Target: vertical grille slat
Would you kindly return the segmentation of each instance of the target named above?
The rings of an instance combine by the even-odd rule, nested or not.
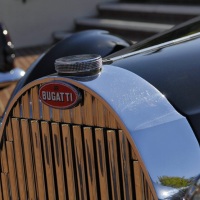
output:
[[[66,198],[65,183],[64,179],[63,162],[62,151],[61,146],[62,148],[61,142],[59,126],[57,123],[53,123],[52,125],[53,143],[54,154],[55,162],[54,160],[56,171],[56,177],[57,181],[58,193],[59,200],[64,200]]]
[[[26,186],[25,179],[24,166],[22,150],[22,142],[21,138],[20,129],[19,120],[15,118],[14,119],[13,117],[12,122],[13,131],[14,145],[15,160],[16,164],[17,176],[19,192],[20,199],[27,199],[26,194]]]
[[[108,130],[107,133],[108,156],[109,163],[110,177],[112,195],[112,199],[121,199],[120,187],[119,174],[119,170],[118,165],[119,167],[118,158],[118,154],[117,156],[118,149],[117,151],[116,136],[116,132],[112,130]]]
[[[3,143],[1,149],[1,168],[2,172],[7,173],[8,173],[8,165],[7,160],[6,149],[6,145],[4,137],[3,139]]]
[[[6,129],[6,139],[9,141],[13,141],[12,127],[11,126],[10,118],[9,117],[8,122]]]
[[[40,83],[26,90],[18,99],[13,107],[4,127],[1,147],[0,151],[1,165],[1,174],[0,189],[2,188],[2,199],[0,190],[0,199],[4,200],[9,199],[16,200],[20,199],[32,200],[36,199],[41,200],[59,199],[60,200],[107,200],[114,199],[135,200],[155,200],[154,194],[152,193],[144,168],[138,160],[135,152],[137,151],[127,137],[126,133],[121,128],[116,117],[107,106],[103,103],[101,99],[94,96],[87,91],[82,91],[83,96],[82,103],[75,107],[64,110],[51,108],[41,102],[38,94]]]
[[[44,177],[43,158],[41,142],[41,137],[40,132],[39,125],[38,121],[31,121],[31,127],[32,133],[31,131],[32,136],[32,140],[34,155],[33,154],[34,159],[35,163],[34,161],[35,176],[36,180],[37,194],[38,199],[46,199],[46,190],[44,178]]]
[[[1,182],[0,183],[0,199],[3,199],[2,188],[2,180]],[[2,176],[6,174],[2,173],[1,174],[0,179],[1,181],[2,179]]]
[[[116,120],[108,110],[105,111],[106,119],[110,119],[108,120],[106,120],[106,127],[111,128],[117,128],[117,124]]]
[[[6,145],[8,161],[9,171],[9,173],[8,177],[9,175],[10,185],[11,195],[13,199],[18,199],[18,192],[17,177],[16,177],[17,175],[16,168],[15,164],[14,155],[13,143],[8,141],[7,140]]]
[[[20,106],[20,98],[19,101],[17,101],[13,109],[13,116],[21,118],[19,117],[21,117]]]
[[[76,108],[71,109],[71,116],[72,114],[71,118],[72,118],[71,122],[74,124],[82,124],[82,113],[81,106],[79,105],[75,107]]]
[[[97,155],[96,154],[97,160],[98,172],[99,186],[101,199],[109,199],[108,185],[106,160],[105,149],[104,132],[102,128],[96,128],[95,131],[96,149]]]
[[[75,180],[74,175],[74,170],[75,168],[73,164],[72,151],[72,145],[71,141],[72,141],[71,137],[71,133],[69,125],[65,124],[63,124],[62,127],[62,132],[63,144],[64,152],[65,168],[65,172],[67,181],[68,195],[69,193],[68,198],[70,200],[75,200],[76,198]]]
[[[93,109],[92,104],[93,106],[93,100],[92,95],[88,94],[90,93],[84,92],[84,98],[85,106],[83,108],[83,124],[88,124],[86,125],[92,126],[94,124],[93,119],[94,121],[93,117],[94,113],[93,114]]]
[[[31,110],[30,104],[29,95],[27,91],[22,97],[22,101],[21,99],[22,103],[22,106],[21,104],[22,108],[21,107],[22,110],[22,116],[25,118],[30,118],[30,108]]]
[[[40,118],[40,112],[39,101],[38,88],[36,85],[35,88],[34,86],[30,92],[30,95],[32,107],[32,117],[35,119],[39,120]]]
[[[94,118],[94,125],[97,126],[102,127],[106,127],[105,122],[106,118],[105,120],[105,116],[104,111],[105,109],[102,103],[97,99],[94,100],[94,106],[93,104],[94,110],[94,114],[92,115],[96,116]]]
[[[84,136],[85,150],[86,160],[87,176],[89,192],[89,195],[90,199],[95,200],[97,200],[98,190],[97,192],[96,177],[95,167],[96,169],[95,162],[94,154],[93,139],[93,135],[92,128],[90,127],[85,127],[84,130]]]
[[[144,199],[143,183],[143,179],[141,169],[139,165],[138,161],[134,161],[133,164],[134,175],[135,181],[135,185],[136,199]]]
[[[51,120],[50,109],[47,105],[43,104],[42,105],[42,116],[43,120],[50,121]]]
[[[62,113],[62,122],[67,123],[71,123],[71,112],[70,111],[72,110],[68,109],[67,110],[63,110]]]
[[[60,110],[58,109],[52,109],[52,120],[56,122],[60,122],[61,121],[60,114]]]
[[[6,200],[10,200],[9,189],[8,180],[8,176],[6,174],[2,173],[1,174],[1,181],[3,194],[1,195],[3,195],[3,199]]]
[[[124,194],[124,200],[134,199],[133,198],[132,191],[132,187],[131,172],[129,162],[130,164],[130,155],[128,142],[124,135],[122,130],[120,130],[119,133],[119,144],[120,152],[121,170],[121,176]]]
[[[46,122],[41,122],[41,132],[42,136],[43,150],[44,154],[45,170],[47,183],[48,197],[49,200],[51,199],[54,200],[56,199],[55,186],[54,173],[52,157],[53,157],[53,152],[51,146],[51,137],[49,128],[49,124]]]
[[[74,149],[74,154],[76,166],[75,165],[76,172],[77,184],[78,188],[79,199],[83,200],[87,200],[87,192],[85,172],[85,167],[83,151],[82,136],[81,127],[79,126],[74,126],[72,127],[73,131]]]
[[[33,155],[31,147],[32,147],[31,142],[30,136],[29,125],[28,120],[23,120],[25,119],[21,120],[21,125],[22,135],[24,150],[24,159],[26,168],[27,186],[28,191],[28,195],[30,199],[36,199],[35,179],[34,175],[33,162],[32,155]]]

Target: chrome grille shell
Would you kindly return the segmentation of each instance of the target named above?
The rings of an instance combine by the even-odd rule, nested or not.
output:
[[[133,139],[130,123],[134,125],[141,121],[141,117],[135,118],[129,118],[134,109],[132,100],[127,93],[128,91],[137,97],[139,93],[142,98],[149,92],[156,93],[154,89],[146,91],[130,89],[126,85],[123,93],[116,88],[108,92],[105,90],[105,96],[100,96],[98,92],[102,89],[99,85],[97,92],[93,89],[98,86],[98,76],[96,79],[78,80],[69,79],[64,77],[47,77],[29,84],[18,94],[12,102],[4,118],[1,135],[2,140],[1,155],[1,175],[2,199],[19,199],[118,199],[158,199],[151,179]],[[77,107],[66,110],[60,110],[48,107],[41,102],[38,97],[38,90],[41,85],[53,81],[63,81],[72,84],[82,90],[83,100]],[[178,117],[167,103],[162,105],[170,111],[171,119],[177,119]],[[116,99],[107,99],[103,98],[109,93],[115,93]],[[106,79],[110,76],[105,69],[105,77]],[[88,89],[87,82],[92,83],[92,87]],[[122,120],[123,116],[127,116],[127,121]],[[155,104],[147,109],[155,109]],[[142,108],[139,101],[135,104]],[[159,97],[155,102],[163,101]],[[143,127],[149,124],[140,123]],[[159,120],[152,123],[160,124]],[[132,77],[132,72],[131,75],[126,77],[125,79]],[[116,87],[117,79],[113,86]],[[126,71],[126,75],[130,74]],[[166,121],[169,120],[168,115]]]

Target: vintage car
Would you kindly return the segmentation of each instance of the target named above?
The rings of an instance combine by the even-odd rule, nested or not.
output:
[[[24,71],[19,68],[17,68],[14,66],[14,62],[15,56],[14,47],[7,28],[6,27],[3,23],[0,23],[0,89],[7,86],[12,83],[17,81],[24,76]]]
[[[81,32],[63,40],[44,53],[36,62],[32,64],[25,75],[18,83],[12,95],[1,121],[0,133],[1,137],[0,162],[1,169],[0,186],[0,199],[26,199],[30,200],[59,199],[81,200],[86,199],[112,200],[120,199],[152,200],[161,199],[200,199],[200,151],[199,147],[200,135],[200,50],[200,18],[197,18],[176,27],[171,30],[153,37],[134,45],[123,39],[99,30]]]

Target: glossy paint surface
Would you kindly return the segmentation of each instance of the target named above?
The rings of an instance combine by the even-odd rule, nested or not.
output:
[[[178,193],[179,189],[164,187],[161,188],[162,185],[159,180],[159,177],[165,176],[172,177],[184,177],[187,179],[193,178],[199,174],[200,164],[200,151],[198,143],[191,128],[186,119],[177,112],[160,92],[147,82],[133,73],[114,66],[104,66],[103,72],[98,78],[88,79],[81,79],[76,83],[73,79],[69,82],[77,86],[80,84],[86,87],[101,97],[113,110],[117,118],[121,121],[122,125],[128,131],[138,150],[152,180],[155,185],[155,188],[160,199],[171,196],[175,193]]]
[[[175,41],[170,42],[162,45],[149,48],[140,52],[136,52],[132,55],[130,54],[129,56],[117,59],[113,58],[114,61],[113,64],[131,71],[137,74],[146,80],[157,88],[170,102],[177,110],[179,112],[186,116],[194,129],[197,137],[200,141],[200,88],[200,80],[199,76],[200,72],[200,58],[199,54],[200,46],[200,40],[199,33],[193,37],[185,38]]]
[[[30,82],[44,76],[49,75],[56,72],[55,69],[54,63],[56,59],[67,56],[85,54],[96,54],[100,55],[104,57],[114,52],[126,47],[130,46],[130,42],[123,39],[119,37],[113,35],[106,31],[98,30],[87,30],[76,33],[69,37],[59,42],[38,58],[37,61],[32,64],[27,71],[24,77],[17,85],[12,95],[14,95],[24,86]]]

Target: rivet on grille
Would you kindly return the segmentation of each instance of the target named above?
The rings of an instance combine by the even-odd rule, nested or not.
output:
[[[102,60],[101,56],[94,54],[83,54],[81,55],[76,55],[64,57],[60,58],[55,61],[55,70],[56,70],[58,74],[62,75],[75,76],[88,76],[96,74],[100,72],[102,68]]]

